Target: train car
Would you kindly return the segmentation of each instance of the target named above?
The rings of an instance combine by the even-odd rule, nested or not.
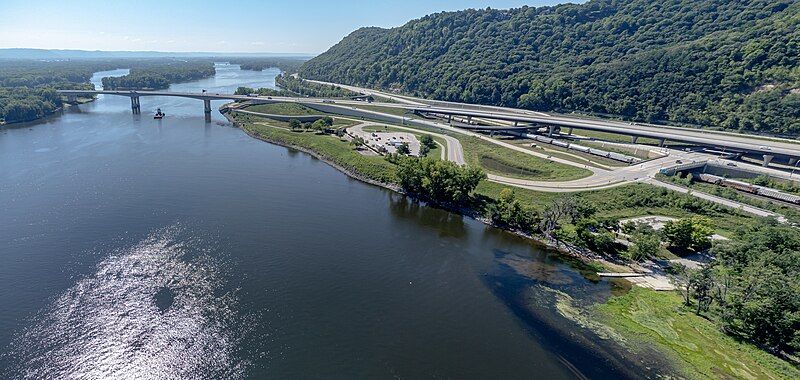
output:
[[[614,152],[609,152],[608,154],[608,158],[613,159],[617,161],[625,162],[630,164],[636,162],[637,162],[638,159],[634,157]]]
[[[757,194],[759,190],[755,186],[749,183],[740,181],[727,179],[724,179],[720,182],[725,186],[726,186],[750,193]]]
[[[543,143],[550,144],[553,142],[553,139],[551,138],[541,136],[537,136],[536,140]]]
[[[570,144],[570,149],[586,153],[588,153],[590,152],[590,148],[589,147],[576,144]]]
[[[608,157],[609,152],[593,148],[590,148],[588,152],[589,153],[595,155],[604,157]]]
[[[701,181],[719,185],[724,179],[723,177],[716,176],[711,174],[701,173],[695,178],[699,178]]]
[[[570,144],[562,141],[556,140],[554,140],[550,143],[559,147],[568,148]]]
[[[795,204],[800,204],[800,196],[786,193],[778,191],[773,189],[760,186],[757,186],[757,194],[762,196],[779,200]]]

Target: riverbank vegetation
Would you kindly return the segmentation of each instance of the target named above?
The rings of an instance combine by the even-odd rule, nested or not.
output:
[[[337,98],[346,98],[361,95],[361,94],[342,88],[338,86],[321,84],[312,82],[289,75],[282,74],[277,76],[275,80],[277,85],[282,89],[292,94],[301,96],[312,97]]]
[[[73,89],[90,90],[95,88],[90,80],[94,72],[125,68],[131,68],[131,75],[118,78],[104,78],[103,83],[108,84],[108,88],[165,88],[172,83],[207,77],[214,74],[213,62],[209,60],[195,59],[186,61],[171,59],[88,59],[84,60],[54,61],[26,60],[0,60],[0,123],[11,123],[35,120],[55,112],[63,107],[65,98],[55,93],[55,89]]]
[[[296,73],[300,67],[307,59],[303,57],[238,57],[228,59],[230,64],[238,64],[242,70],[261,71],[268,68],[277,68],[283,72],[289,74]]]
[[[582,4],[565,4],[548,7],[524,7],[507,10],[486,9],[436,13],[388,30],[374,27],[358,29],[324,53],[306,62],[299,71],[304,78],[372,87],[436,99],[517,107],[543,111],[576,112],[647,122],[664,122],[767,134],[800,135],[800,56],[794,47],[800,31],[796,26],[800,15],[800,3],[791,0],[769,1],[679,1],[666,5],[645,0],[626,1],[592,1]]]
[[[679,367],[683,376],[693,379],[744,378],[759,379],[792,379],[800,377],[800,371],[791,364],[776,357],[751,344],[745,343],[722,332],[716,324],[705,317],[696,315],[691,308],[684,305],[681,295],[674,292],[658,292],[649,289],[634,287],[627,294],[611,298],[607,303],[598,305],[597,314],[601,321],[623,335],[627,341],[625,345],[635,353],[647,351],[653,344]]]
[[[49,115],[62,107],[64,99],[55,92],[55,88],[66,89],[94,89],[89,80],[94,72],[116,68],[116,63],[107,61],[58,61],[50,62],[34,60],[0,60],[0,123],[10,123],[34,120]]]
[[[185,61],[169,61],[165,62],[161,61],[152,63],[131,68],[130,73],[124,76],[102,78],[103,88],[110,90],[124,90],[133,89],[142,90],[149,89],[154,90],[167,88],[171,83],[178,83],[207,78],[215,75],[215,70],[213,61],[207,60],[189,60]]]
[[[383,157],[363,154],[345,139],[319,132],[293,131],[287,126],[275,127],[273,122],[245,115],[235,115],[236,119],[251,135],[281,144],[305,149],[360,178],[403,190],[412,195],[439,205],[486,220],[498,226],[555,242],[560,246],[572,247],[573,252],[595,252],[590,257],[604,257],[615,262],[638,261],[648,258],[705,251],[711,244],[710,234],[719,233],[732,237],[731,241],[715,243],[710,252],[718,259],[704,269],[693,271],[677,265],[672,270],[674,281],[685,293],[664,293],[659,305],[646,305],[656,299],[647,290],[637,289],[600,307],[598,311],[626,336],[648,337],[685,366],[692,377],[711,376],[715,373],[752,373],[766,378],[793,373],[797,369],[774,355],[794,355],[800,342],[797,332],[800,325],[800,237],[793,228],[741,214],[737,211],[698,198],[645,184],[633,184],[574,194],[545,193],[509,187],[485,180],[485,173],[476,166],[461,167],[446,161],[390,155]],[[661,215],[678,218],[659,232],[644,224],[620,224],[620,219],[646,215]],[[735,355],[706,350],[711,344],[736,350]],[[619,243],[619,237],[629,242],[627,246]],[[663,327],[645,331],[662,322]],[[739,360],[740,354],[751,359]]]
[[[276,76],[276,84],[280,89],[240,87],[234,92],[238,95],[244,95],[257,94],[260,96],[281,96],[292,97],[296,96],[305,97],[344,98],[354,97],[361,94],[347,90],[337,86],[316,83],[297,78],[293,76],[283,73]]]

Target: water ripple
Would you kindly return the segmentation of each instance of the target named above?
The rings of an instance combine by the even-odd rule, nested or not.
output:
[[[226,289],[220,262],[202,248],[196,239],[183,237],[185,231],[176,225],[155,232],[134,246],[113,253],[99,264],[94,274],[78,281],[36,317],[37,322],[18,335],[7,354],[16,364],[11,377],[91,379],[110,378],[141,379],[185,378],[243,378],[247,363],[235,358],[237,341],[243,334],[244,323],[234,323],[237,298],[235,293]]]

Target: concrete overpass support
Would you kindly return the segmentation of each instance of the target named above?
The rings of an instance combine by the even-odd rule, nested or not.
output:
[[[211,114],[212,112],[211,103],[210,99],[204,99],[204,109],[205,121],[210,123],[211,119]]]
[[[767,167],[774,157],[774,155],[769,155],[765,154],[764,156],[763,154],[763,163],[762,165],[766,167],[766,165]]]
[[[73,104],[77,103],[77,95],[68,95],[67,98],[67,102],[71,104]]]
[[[666,140],[665,138],[661,138],[660,140],[659,138],[659,147],[663,147],[665,144]]]
[[[798,160],[797,158],[789,158],[788,162],[789,166],[795,166],[797,164]]]
[[[452,115],[448,115],[447,118],[447,120],[448,124],[452,124]]]
[[[131,105],[132,111],[134,114],[138,114],[141,112],[140,103],[140,98],[137,96],[132,96],[131,99]]]
[[[569,127],[567,133],[567,135],[572,135],[573,132],[573,128],[571,127]]]
[[[553,133],[555,132],[555,128],[557,128],[553,125],[550,125],[548,131],[548,137],[552,137]]]
[[[631,138],[631,142],[632,144],[636,144],[638,140],[638,136],[632,136]]]

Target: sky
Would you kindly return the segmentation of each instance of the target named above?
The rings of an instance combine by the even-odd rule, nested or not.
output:
[[[357,28],[367,26],[394,27],[425,15],[442,11],[489,7],[499,9],[527,6],[553,5],[567,0],[497,0],[493,1],[473,0],[416,0],[394,1],[381,0],[277,1],[241,0],[216,1],[198,0],[117,0],[97,1],[75,0],[0,0],[0,48],[25,48],[129,51],[286,53],[319,54]]]

